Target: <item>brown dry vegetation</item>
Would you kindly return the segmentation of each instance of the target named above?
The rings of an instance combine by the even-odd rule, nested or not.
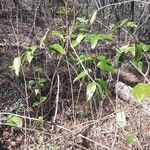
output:
[[[97,94],[88,102],[86,102],[86,84],[90,80],[86,78],[74,83],[73,80],[82,69],[81,65],[76,64],[72,61],[70,56],[61,56],[56,54],[52,55],[48,49],[49,45],[60,41],[49,34],[45,41],[45,45],[38,48],[31,63],[24,63],[18,78],[11,69],[14,58],[19,55],[24,53],[27,46],[32,45],[39,44],[40,40],[45,34],[47,28],[51,31],[60,30],[65,34],[70,35],[70,31],[75,25],[74,23],[78,17],[88,17],[94,9],[100,9],[96,20],[89,29],[93,33],[113,33],[110,29],[110,24],[117,22],[117,11],[121,13],[119,21],[123,19],[128,18],[138,23],[138,29],[134,32],[134,36],[131,35],[129,30],[122,29],[118,30],[114,33],[119,37],[117,42],[103,41],[98,43],[93,52],[89,44],[82,42],[76,49],[76,53],[81,54],[86,53],[92,56],[105,55],[115,62],[116,50],[117,48],[130,43],[143,42],[149,44],[150,42],[149,17],[148,19],[150,3],[146,0],[141,2],[135,2],[134,9],[134,19],[132,15],[131,3],[126,1],[114,4],[108,0],[103,4],[104,0],[90,1],[79,0],[75,1],[67,0],[69,1],[43,1],[37,0],[35,1],[23,0],[15,7],[14,1],[4,0],[0,0],[0,150],[67,150],[127,150],[129,149],[150,150],[150,112],[146,113],[140,106],[127,100],[115,91],[115,84],[120,81],[125,83],[128,86],[133,86],[141,82],[146,82],[145,78],[129,63],[130,55],[118,68],[121,70],[115,74],[100,71],[96,68],[94,63],[84,63],[85,67],[91,68],[94,73],[92,77],[103,77],[107,82],[112,93],[110,97],[107,93],[102,100]],[[43,77],[46,81],[44,85],[41,89],[41,96],[47,96],[47,100],[38,107],[33,107],[34,102],[39,98],[35,95],[34,88],[29,87],[28,83],[32,80],[39,81],[37,80]],[[9,114],[16,114],[23,118],[23,125],[20,129],[11,127],[2,119]],[[126,116],[126,125],[122,128],[118,128],[116,122],[116,114],[118,110],[123,110]],[[133,144],[128,145],[126,139],[129,133],[136,135],[137,139]],[[74,52],[68,42],[62,44],[72,56]],[[60,13],[59,7],[69,8],[70,13]],[[147,60],[149,64],[149,53],[146,61],[144,56],[144,72],[148,67]],[[38,117],[43,117],[44,121],[40,122]],[[37,71],[37,68],[42,68],[42,71]],[[77,34],[79,30],[72,31]],[[149,80],[149,76],[146,76],[147,80]]]

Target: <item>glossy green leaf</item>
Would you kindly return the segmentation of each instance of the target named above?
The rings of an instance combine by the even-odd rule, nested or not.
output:
[[[14,59],[13,64],[13,68],[15,72],[16,76],[20,76],[19,75],[21,64],[21,57],[19,56],[15,58]]]
[[[35,50],[38,48],[35,46],[30,46],[32,47],[27,47],[26,50],[26,58],[29,63],[31,63],[32,60],[34,56]]]
[[[22,127],[23,123],[22,117],[21,119],[20,117],[13,115],[9,115],[6,120],[9,125],[11,126],[18,127]]]
[[[105,61],[100,61],[97,65],[101,70],[109,72],[114,73],[118,70],[117,69],[113,67],[113,66],[109,64]]]
[[[120,112],[119,110],[116,114],[116,123],[118,127],[118,128],[122,128],[127,124],[125,112],[120,110]]]
[[[132,93],[136,100],[140,102],[144,100],[146,99],[144,98],[150,97],[150,84],[140,83],[139,83],[132,89]]]
[[[93,24],[94,20],[95,21],[98,11],[96,10],[95,10],[92,15],[90,21],[90,25]]]
[[[96,90],[96,83],[94,82],[91,82],[87,85],[86,98],[88,102],[93,96]]]
[[[131,145],[135,143],[138,139],[135,135],[130,133],[130,135],[129,133],[126,139],[126,143],[129,145]]]
[[[77,75],[77,77],[72,81],[75,82],[88,75],[88,72],[92,71],[89,69],[88,70],[84,70]]]
[[[103,56],[99,56],[96,58],[100,61],[99,62],[97,65],[99,68],[103,70],[109,72],[114,73],[118,70],[116,68],[111,65],[111,63],[110,59],[105,56],[101,55]]]
[[[58,44],[54,44],[49,47],[51,48],[55,51],[61,54],[61,55],[65,55],[66,53],[65,49],[60,45]]]

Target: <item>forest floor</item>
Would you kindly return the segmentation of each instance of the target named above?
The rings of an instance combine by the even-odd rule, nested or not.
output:
[[[115,92],[114,88],[117,81],[117,77],[115,77],[111,90],[114,92],[113,96],[107,96],[103,102],[98,102],[96,98],[93,102],[86,102],[85,89],[83,88],[79,93],[80,87],[77,83],[71,87],[69,79],[68,70],[66,65],[62,60],[62,67],[60,64],[60,77],[61,81],[60,90],[60,95],[58,104],[54,103],[57,95],[57,77],[52,90],[51,102],[45,104],[39,109],[41,110],[34,109],[28,114],[26,110],[26,98],[25,92],[24,75],[16,77],[10,67],[12,65],[13,59],[17,56],[18,48],[21,53],[24,51],[23,47],[34,42],[44,31],[39,27],[33,28],[33,24],[28,23],[13,24],[10,22],[3,20],[0,24],[0,32],[4,34],[0,34],[0,113],[0,150],[22,150],[26,149],[31,150],[46,150],[50,149],[55,150],[110,150],[127,150],[129,149],[150,150],[150,116],[147,114],[138,106],[123,100]],[[4,123],[1,119],[8,114],[18,114],[23,118],[24,122],[23,127],[17,128],[10,127],[9,125]],[[116,123],[116,115],[119,110],[125,113],[125,125],[122,127],[118,127]],[[34,63],[39,64],[45,64],[45,55],[43,55],[43,51],[39,51],[37,55]],[[34,78],[33,70],[35,66],[30,66],[30,68],[24,70],[25,76],[27,81]],[[29,91],[29,105],[33,104],[34,96],[32,91]],[[50,88],[50,83],[49,81],[42,92],[45,93],[49,92]],[[130,136],[136,135],[132,144],[127,144]],[[52,61],[48,67],[47,74],[54,68]],[[42,117],[42,112],[45,120],[41,123],[38,117]],[[103,51],[106,55],[107,51],[104,49],[108,46],[103,44],[102,47],[104,47]],[[59,23],[55,19],[51,26],[54,28],[55,22]],[[15,45],[17,37],[20,46]],[[14,31],[18,34],[17,35],[13,33]],[[136,77],[136,73],[132,72]],[[126,76],[126,78],[132,78],[130,77]],[[42,74],[41,76],[47,77]],[[131,81],[125,81],[128,83]]]

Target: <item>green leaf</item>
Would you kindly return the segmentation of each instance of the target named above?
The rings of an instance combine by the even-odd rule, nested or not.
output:
[[[77,76],[73,81],[73,83],[84,77],[88,75],[88,72],[92,71],[89,69],[88,70],[84,70],[77,75]]]
[[[45,85],[46,79],[42,78],[41,78],[37,81],[39,82],[37,82],[39,87],[43,87]]]
[[[96,90],[96,83],[94,82],[91,82],[87,85],[86,98],[88,102],[93,96]]]
[[[45,96],[40,96],[39,102],[35,102],[33,103],[33,107],[39,106],[40,105],[44,102],[46,101],[47,97]]]
[[[89,61],[93,59],[90,55],[86,54],[83,54],[79,56],[80,59],[77,64],[84,62],[85,62]]]
[[[32,60],[34,56],[35,50],[38,48],[35,46],[31,46],[33,47],[27,47],[26,50],[26,58],[29,63],[31,63]]]
[[[114,73],[118,70],[115,68],[107,62],[105,61],[100,61],[97,65],[101,70],[109,72]]]
[[[107,94],[111,96],[112,94],[108,86],[107,87],[107,83],[102,79],[98,79],[98,82],[99,84],[106,93],[109,93]]]
[[[57,31],[52,31],[52,35],[60,39],[64,40],[64,37],[61,32]]]
[[[42,103],[38,102],[34,102],[32,106],[35,107],[40,105]]]
[[[129,22],[128,21],[127,26],[133,28],[137,28],[137,26],[135,22]]]
[[[18,127],[22,127],[23,123],[22,117],[21,119],[20,117],[13,115],[9,115],[6,120],[9,125],[11,126]]]
[[[71,43],[71,45],[74,49],[78,44],[79,43],[75,40],[74,39]]]
[[[150,51],[150,44],[141,43],[137,46],[144,51],[145,52],[146,52]]]
[[[104,97],[104,92],[101,85],[99,84],[98,83],[96,87],[100,97],[102,100]]]
[[[96,35],[92,34],[94,35],[90,35],[87,39],[91,44],[91,48],[94,49],[96,46],[99,40],[99,36],[95,34]]]
[[[139,83],[132,89],[132,93],[136,100],[140,102],[144,100],[146,99],[144,98],[150,97],[150,84],[140,83]]]
[[[137,67],[139,71],[142,71],[143,66],[143,62],[138,60],[135,60],[134,58],[133,64]]]
[[[95,21],[98,11],[96,10],[95,10],[91,17],[90,21],[90,25],[93,24],[94,20]]]
[[[39,93],[40,95],[40,90],[39,89],[36,89],[34,90],[36,97]]]
[[[89,24],[88,26],[89,20],[84,17],[82,18],[77,18],[76,28],[77,28],[81,31],[85,32],[89,30],[88,29]]]
[[[120,110],[116,113],[116,123],[119,128],[122,128],[127,124],[125,112]]]
[[[80,34],[82,33],[78,34],[77,38],[75,39],[77,40],[73,40],[71,44],[72,44],[73,47],[75,47],[87,36],[84,34]]]
[[[61,54],[61,55],[65,55],[66,53],[66,52],[62,46],[58,44],[54,44],[49,47],[51,48],[55,51]]]
[[[125,20],[120,21],[119,26],[120,27],[124,26],[128,21],[128,19],[123,19]]]
[[[81,42],[86,35],[84,34],[80,34],[82,33],[78,34],[76,41],[78,44]]]
[[[135,143],[138,139],[136,136],[130,133],[130,135],[129,133],[126,139],[126,143],[129,145],[131,145]]]
[[[91,43],[91,47],[93,50],[96,46],[99,40],[109,40],[114,41],[115,39],[115,37],[111,34],[89,34],[86,39],[88,41]]]
[[[19,56],[15,58],[14,59],[13,64],[13,68],[15,72],[16,76],[20,76],[19,75],[21,64],[21,57]]]
[[[127,53],[131,52],[131,53],[133,56],[134,58],[136,54],[136,49],[135,44],[130,44],[132,45],[127,45],[123,46],[118,49],[118,53],[122,54],[123,53],[127,54]]]
[[[41,96],[40,99],[40,103],[44,103],[42,102],[46,101],[47,97],[45,96]]]
[[[112,30],[116,30],[115,29],[123,27],[126,23],[127,25],[128,19],[124,19],[120,21],[115,24],[112,24],[111,27]]]

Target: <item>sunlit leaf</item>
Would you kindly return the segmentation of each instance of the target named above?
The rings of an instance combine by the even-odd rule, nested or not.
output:
[[[51,48],[55,51],[61,54],[61,55],[65,55],[66,53],[65,49],[60,45],[58,44],[54,44],[49,47]]]
[[[119,26],[120,27],[124,26],[128,21],[128,19],[123,19],[125,20],[120,21]]]
[[[97,65],[99,68],[103,70],[109,72],[114,73],[118,70],[116,68],[111,65],[111,63],[110,59],[105,56],[101,55],[103,56],[99,56],[96,58],[100,61],[99,62]]]
[[[93,24],[94,20],[95,21],[98,11],[96,10],[95,10],[91,17],[90,21],[90,25]]]
[[[120,112],[119,110],[116,114],[116,123],[119,128],[122,128],[127,124],[125,112],[120,110]]]
[[[145,98],[150,97],[150,84],[140,83],[139,83],[132,89],[132,93],[133,95],[136,99],[136,100],[140,102],[144,100]]]
[[[6,120],[9,125],[11,126],[18,127],[22,127],[23,123],[22,117],[21,119],[20,117],[13,115],[9,115]]]
[[[78,63],[76,64],[82,63],[80,62],[85,62],[93,59],[92,58],[91,56],[86,54],[83,54],[79,56],[80,59]]]
[[[146,52],[150,51],[150,44],[141,43],[137,46],[144,51],[145,52]]]
[[[35,89],[34,91],[36,96],[37,95],[41,92],[40,91],[39,89]]]
[[[114,73],[118,70],[117,69],[113,67],[113,66],[109,64],[105,61],[100,61],[97,65],[101,70],[109,72]]]
[[[127,24],[128,20],[129,19],[124,19],[116,23],[111,25],[111,29],[114,30],[118,28],[120,28]]]
[[[64,37],[61,32],[57,31],[52,31],[52,35],[60,39],[64,40]]]
[[[76,41],[78,44],[82,41],[85,36],[85,34],[80,34],[82,33],[78,34]]]
[[[77,77],[72,81],[75,82],[88,75],[88,72],[92,71],[88,69],[89,70],[84,70],[77,75]]]
[[[88,102],[93,96],[96,90],[96,83],[94,82],[91,82],[87,85],[86,98]]]
[[[108,40],[115,41],[115,37],[111,34],[89,34],[86,39],[88,41],[91,43],[91,47],[93,50],[96,46],[99,40]]]
[[[44,43],[50,30],[51,29],[48,29],[43,37],[41,38],[40,43],[40,49],[43,45],[44,46],[46,45]]]
[[[78,44],[79,43],[75,40],[74,39],[71,43],[71,45],[74,49]]]
[[[19,56],[15,58],[14,59],[13,64],[13,68],[15,72],[16,76],[20,76],[19,75],[21,64],[21,57]]]
[[[128,21],[127,26],[133,28],[137,28],[137,26],[135,22],[129,22]]]
[[[47,97],[45,96],[41,96],[40,99],[40,103],[44,103],[42,102],[46,101]]]
[[[135,143],[138,139],[135,135],[130,133],[130,135],[129,133],[126,139],[126,143],[129,145],[131,145]]]
[[[72,47],[76,47],[84,38],[85,37],[87,36],[84,34],[80,34],[82,33],[78,34],[77,38],[75,39],[77,40],[73,40],[71,44],[72,44]]]
[[[130,53],[134,56],[132,57],[135,57],[136,51],[136,49],[135,44],[130,44],[132,45],[126,45],[119,48],[118,51],[120,54],[125,53],[126,54],[130,52],[132,52]]]
[[[35,50],[38,48],[35,46],[30,46],[32,47],[27,47],[26,50],[26,58],[29,63],[31,63],[32,60],[34,56]]]

